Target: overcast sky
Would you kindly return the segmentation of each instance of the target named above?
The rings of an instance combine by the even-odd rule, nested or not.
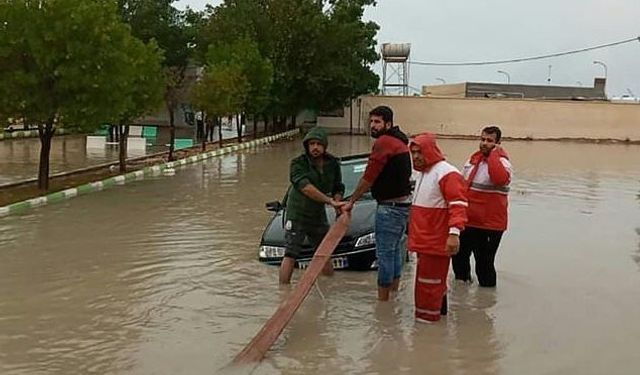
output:
[[[592,46],[640,36],[640,0],[382,0],[378,0],[378,5],[367,10],[364,18],[373,20],[381,26],[377,39],[379,44],[386,42],[407,42],[412,44],[411,60],[420,61],[455,62],[495,60],[539,55]],[[475,67],[424,67],[411,65],[409,85],[418,88],[426,84],[438,84],[437,77],[449,83],[472,81],[505,82],[505,76],[495,71],[504,70],[510,74],[512,83],[546,84],[550,64],[552,84],[592,86],[595,76],[604,76],[604,67],[592,64],[594,60],[603,61],[608,67],[607,93],[616,97],[631,89],[636,96],[640,96],[640,41],[629,44],[565,57],[521,63]],[[195,9],[203,9],[205,4],[219,5],[221,0],[181,0],[176,3],[180,8],[188,5]],[[375,69],[381,76],[381,65],[376,63]]]

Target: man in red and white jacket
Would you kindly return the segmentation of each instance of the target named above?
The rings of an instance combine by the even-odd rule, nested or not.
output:
[[[447,289],[447,279],[450,257],[459,250],[459,235],[464,228],[467,219],[466,214],[467,200],[465,196],[466,187],[461,173],[453,166],[446,161],[432,134],[426,133],[416,137],[409,145],[415,171],[415,188],[409,216],[409,238],[408,249],[417,253],[418,260],[416,273],[415,296],[415,319],[420,322],[431,322],[440,320],[442,306]]]
[[[460,252],[451,260],[456,279],[471,282],[470,257],[473,252],[476,265],[476,276],[481,287],[496,287],[495,257],[503,234],[507,228],[508,212],[508,197],[509,187],[512,177],[512,167],[507,154],[500,145],[501,137],[501,130],[495,126],[489,126],[482,130],[479,150],[472,155],[465,165],[463,172],[468,188],[467,196],[469,200],[468,219],[467,227],[460,237]]]

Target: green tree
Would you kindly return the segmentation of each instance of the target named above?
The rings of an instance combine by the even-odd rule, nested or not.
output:
[[[345,105],[349,99],[376,90],[378,79],[371,69],[371,64],[377,61],[375,36],[379,27],[374,23],[361,21],[365,7],[374,5],[374,0],[226,0],[221,6],[208,9],[208,22],[202,28],[198,52],[201,60],[206,60],[207,46],[223,44],[231,45],[244,38],[254,42],[261,56],[271,63],[273,71],[267,104],[262,111],[273,116],[294,116],[303,109],[319,110],[331,110]]]
[[[17,0],[0,2],[0,92],[2,112],[18,118],[28,118],[29,122],[38,124],[41,146],[38,185],[41,190],[48,190],[49,158],[52,138],[58,125],[88,132],[105,120],[114,118],[123,112],[128,98],[127,90],[133,71],[128,64],[132,36],[126,26],[118,19],[115,4],[109,1],[87,0]]]
[[[229,43],[217,43],[210,46],[207,56],[207,64],[215,68],[220,65],[227,65],[231,66],[241,74],[246,82],[246,93],[237,113],[243,115],[249,113],[253,115],[255,119],[266,108],[269,103],[270,85],[271,87],[273,76],[273,68],[271,62],[260,54],[257,43],[246,37],[243,37]],[[241,123],[240,118],[238,122],[238,139],[242,142]],[[257,131],[254,121],[254,136]]]
[[[314,97],[318,99],[315,108],[321,110],[331,110],[342,107],[351,100],[361,95],[373,92],[378,88],[379,78],[371,69],[371,65],[379,59],[376,49],[376,42],[375,37],[379,28],[374,22],[362,22],[365,7],[376,4],[374,0],[334,0],[329,2],[329,7],[326,13],[327,18],[324,27],[321,50],[323,53],[319,54],[315,60],[314,77],[313,85],[315,93]]]
[[[231,44],[240,39],[247,39],[256,42],[262,56],[268,57],[272,47],[271,27],[268,15],[268,9],[273,0],[227,0],[216,7],[208,6],[203,15],[198,32],[196,57],[203,65],[207,60],[210,45],[219,43],[226,44]]]
[[[271,25],[267,10],[272,0],[229,0],[214,8],[209,6],[205,12],[205,22],[201,23],[198,40],[198,48],[196,56],[200,64],[209,64],[213,61],[229,61],[235,53],[218,53],[215,57],[210,50],[215,49],[246,51],[247,56],[237,60],[246,67],[244,71],[250,82],[250,91],[243,109],[243,113],[253,115],[254,138],[257,134],[257,119],[261,115],[267,120],[265,113],[270,109],[273,96],[270,91],[274,75],[274,68],[269,56],[272,49]]]
[[[189,74],[188,70],[192,67],[191,60],[196,45],[199,22],[198,13],[190,11],[180,11],[172,5],[176,0],[117,0],[120,15],[124,21],[130,25],[133,35],[146,42],[153,39],[164,52],[163,68],[165,76],[165,87],[164,100],[169,119],[170,129],[170,140],[169,159],[174,160],[175,120],[175,113],[179,105],[188,95],[190,89]]]
[[[147,44],[132,37],[131,45],[127,48],[128,52],[127,56],[129,60],[128,65],[132,72],[132,77],[128,82],[127,89],[120,94],[127,96],[126,105],[116,119],[119,145],[119,168],[121,173],[126,173],[127,144],[129,133],[129,125],[134,120],[151,113],[161,106],[164,97],[165,83],[161,64],[162,60],[162,54],[153,40]]]
[[[219,135],[219,139],[222,144],[222,138],[220,117],[231,116],[240,112],[248,94],[249,90],[249,83],[242,71],[240,66],[227,64],[219,64],[207,67],[203,75],[195,86],[192,92],[192,100],[195,105],[206,113],[208,118],[214,118],[218,126]]]
[[[320,46],[323,36],[325,18],[322,1],[304,0],[273,0],[268,9],[268,15],[270,19],[272,44],[270,56],[275,68],[272,95],[271,112],[280,115],[295,115],[300,111],[314,106],[313,76],[314,72],[315,60],[322,52]]]

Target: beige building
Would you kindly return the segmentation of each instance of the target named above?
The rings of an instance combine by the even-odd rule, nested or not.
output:
[[[554,100],[606,100],[606,95],[605,90],[606,82],[605,78],[595,78],[593,87],[571,86],[540,85],[508,84],[481,82],[467,82],[452,84],[422,86],[422,96],[437,98],[519,98],[521,99],[528,98]]]
[[[476,136],[485,125],[496,124],[502,128],[505,137],[520,139],[568,139],[615,140],[640,142],[640,104],[613,103],[602,101],[578,101],[519,99],[440,98],[391,96],[364,96],[354,101],[351,110],[347,106],[342,117],[318,117],[318,124],[335,132],[348,132],[351,126],[355,133],[368,133],[367,119],[369,110],[379,105],[388,105],[395,111],[395,122],[411,135],[427,131],[442,135],[455,136]]]

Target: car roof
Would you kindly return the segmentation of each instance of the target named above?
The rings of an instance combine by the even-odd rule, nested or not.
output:
[[[365,153],[361,154],[357,154],[344,156],[339,158],[341,164],[349,164],[359,162],[368,159],[369,155],[369,153]]]

